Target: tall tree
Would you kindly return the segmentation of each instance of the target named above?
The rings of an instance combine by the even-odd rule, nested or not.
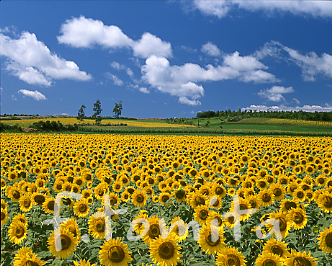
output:
[[[115,106],[113,110],[114,116],[115,117],[119,119],[119,126],[120,124],[120,118],[123,107],[122,109],[122,101],[117,102],[119,103],[115,103]]]
[[[97,124],[100,124],[102,119],[101,114],[102,111],[101,104],[100,100],[97,100],[95,104],[94,102],[94,106],[93,109],[94,113],[92,117],[94,117]]]
[[[82,105],[80,109],[78,110],[78,114],[77,119],[81,121],[83,121],[83,120],[85,117],[85,112],[84,111],[86,107],[85,105]]]

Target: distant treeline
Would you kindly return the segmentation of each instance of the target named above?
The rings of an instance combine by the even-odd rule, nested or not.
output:
[[[306,112],[301,110],[299,111],[258,111],[246,110],[242,111],[240,108],[238,111],[232,111],[229,109],[224,111],[205,111],[197,113],[196,118],[202,118],[223,117],[225,118],[230,117],[243,116],[247,117],[245,118],[254,117],[270,118],[287,119],[305,120],[312,121],[332,121],[332,112]]]
[[[109,119],[120,120],[118,119],[125,120],[137,120],[137,118],[127,117],[121,117],[117,118],[113,116],[102,116],[102,120]],[[95,117],[91,116],[84,116],[84,119],[93,119],[94,121]]]

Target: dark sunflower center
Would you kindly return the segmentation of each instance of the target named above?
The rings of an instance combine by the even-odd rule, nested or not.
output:
[[[47,208],[50,210],[54,211],[54,206],[55,202],[53,199],[51,202],[50,200],[47,204]]]
[[[227,254],[226,261],[227,265],[232,266],[240,266],[240,260],[237,256],[233,254],[229,254],[228,256]]]
[[[5,219],[6,215],[4,212],[1,212],[1,221],[3,221]]]
[[[205,203],[205,202],[204,198],[203,198],[199,196],[198,195],[195,199],[196,204],[199,205],[204,205]]]
[[[271,251],[275,254],[281,256],[283,255],[283,250],[280,246],[274,245],[276,246],[272,246]]]
[[[69,198],[64,198],[66,199],[62,199],[63,203],[68,206],[71,204],[71,199]]]
[[[279,219],[279,223],[280,231],[285,231],[287,227],[287,223],[285,219],[281,217],[277,218]]]
[[[38,266],[39,264],[33,261],[29,260],[25,262],[22,266]]]
[[[304,193],[302,191],[298,191],[297,194],[298,199],[299,198],[303,198],[304,197]]]
[[[296,203],[292,202],[286,202],[285,204],[285,208],[286,210],[290,210],[292,208],[296,208],[297,207]]]
[[[177,195],[175,196],[179,199],[183,199],[184,198],[186,194],[184,190],[180,189],[182,190],[178,190],[175,195]]]
[[[105,222],[101,220],[100,220],[96,222],[96,227],[95,225],[96,231],[100,233],[105,231]]]
[[[18,199],[20,198],[20,192],[15,190],[14,192],[13,190],[12,196],[13,194],[13,198]]]
[[[294,214],[293,219],[296,224],[299,224],[303,222],[304,221],[304,217],[301,213],[297,212],[295,213]]]
[[[220,187],[218,187],[215,189],[215,193],[218,195],[222,195],[224,193],[224,189]]]
[[[275,261],[268,259],[269,260],[265,260],[263,263],[263,266],[276,266],[276,265]]]
[[[136,199],[137,202],[139,203],[143,203],[144,201],[144,196],[142,195],[138,195]]]
[[[332,232],[331,232],[327,234],[325,238],[325,242],[328,247],[331,248],[332,248]]]
[[[79,207],[79,211],[82,213],[86,212],[88,208],[89,207],[85,204],[81,204]]]
[[[117,203],[117,199],[115,197],[111,197],[110,200],[110,204],[113,205]]]
[[[23,203],[23,206],[27,208],[28,206],[29,208],[31,204],[31,200],[29,199],[25,199]]]
[[[116,263],[120,263],[125,258],[125,254],[123,249],[119,246],[113,246],[115,247],[111,247],[108,252],[108,257],[112,262]]]
[[[23,236],[25,232],[24,228],[20,227],[15,230],[15,236],[18,238],[24,237]]]
[[[154,224],[150,226],[149,233],[149,237],[152,239],[154,239],[160,235],[160,231],[159,226],[160,225]]]
[[[296,266],[311,266],[311,262],[307,259],[302,257],[296,257],[295,259],[294,257],[293,265]]]
[[[163,259],[169,259],[173,257],[175,253],[175,249],[172,243],[170,242],[164,242],[159,246],[158,251],[159,256]]]
[[[273,191],[274,195],[278,197],[279,196],[282,194],[282,190],[279,188],[275,188]]]
[[[324,199],[324,207],[328,208],[332,208],[332,198],[329,196],[325,196]]]
[[[36,195],[34,199],[36,203],[37,202],[38,204],[42,204],[45,200],[45,196],[43,195]]]
[[[199,216],[202,220],[206,220],[206,219],[208,215],[208,211],[206,210],[202,210],[199,212]]]
[[[169,198],[169,196],[167,195],[163,195],[161,199],[163,201],[161,202],[166,202]]]
[[[257,206],[257,202],[253,200],[250,200],[249,203],[250,204],[252,208],[256,208]]]
[[[271,198],[271,195],[267,193],[264,193],[262,197],[262,200],[265,202],[270,202]]]
[[[217,239],[216,241],[212,241],[213,236],[212,235],[210,232],[209,235],[205,236],[206,243],[210,246],[216,246],[220,243],[220,239],[218,235],[218,234],[215,233],[217,232],[213,232],[214,236],[214,238],[218,238]]]
[[[66,250],[70,247],[72,242],[69,236],[62,234],[61,236],[61,240],[62,250]]]
[[[218,217],[218,216],[213,219],[218,221],[217,222],[217,223],[219,227],[221,226],[223,222],[221,218],[222,217]]]

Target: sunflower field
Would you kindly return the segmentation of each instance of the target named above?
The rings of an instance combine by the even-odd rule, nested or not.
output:
[[[1,141],[1,265],[27,266],[56,265],[121,265],[215,265],[238,266],[247,265],[270,266],[289,266],[332,265],[332,137],[187,136],[79,134],[42,134],[2,133]],[[240,211],[253,210],[248,214],[242,214],[238,220],[233,214],[238,207]],[[281,238],[269,222],[276,220]],[[241,236],[234,234],[234,228],[241,228]]]

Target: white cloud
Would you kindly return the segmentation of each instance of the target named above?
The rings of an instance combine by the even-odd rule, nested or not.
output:
[[[305,55],[300,54],[299,52],[293,49],[284,46],[284,50],[288,53],[292,61],[294,61],[302,70],[302,74],[305,81],[315,81],[317,74],[321,74],[327,77],[332,78],[332,55],[325,53],[320,57],[314,52],[309,53]]]
[[[17,101],[17,97],[16,99],[15,95],[11,95],[13,101]]]
[[[123,33],[121,29],[116,26],[111,25],[111,26],[104,25],[102,21],[92,19],[82,16],[78,18],[73,18],[66,21],[61,27],[60,33],[63,35],[57,37],[59,43],[67,44],[77,48],[79,47],[90,48],[97,44],[102,46],[106,48],[115,48],[130,47],[133,41],[129,37]]]
[[[285,101],[283,94],[295,92],[294,91],[292,87],[274,86],[269,89],[264,90],[262,90],[257,94],[263,98],[266,98],[271,101],[275,101],[277,102],[283,100]]]
[[[307,112],[316,112],[314,111],[323,112],[331,112],[332,110],[332,106],[326,103],[325,106],[315,105],[303,105],[302,107],[298,106],[294,107],[285,106],[285,105],[276,106],[256,105],[250,105],[250,107],[241,108],[242,111],[247,110],[268,111],[266,110],[275,111],[299,111],[301,110]]]
[[[295,101],[298,106],[300,103],[300,101],[298,99],[294,98],[291,100]]]
[[[107,74],[106,72],[106,76],[113,81],[114,84],[118,86],[122,86],[123,85],[123,81],[115,75],[112,74],[108,72]]]
[[[38,40],[35,34],[27,32],[23,32],[19,38],[20,39],[13,39],[0,33],[0,54],[8,58],[6,69],[21,80],[33,85],[50,86],[52,82],[52,79],[72,79],[82,81],[86,81],[91,79],[90,75],[83,71],[80,71],[78,66],[74,62],[63,59],[52,53],[44,43]]]
[[[306,54],[302,54],[298,51],[285,46],[278,42],[274,41],[270,41],[264,45],[265,46],[254,53],[253,56],[258,59],[262,59],[268,56],[274,57],[278,60],[284,60],[293,62],[302,69],[302,76],[305,81],[315,81],[318,75],[322,75],[329,78],[332,78],[332,54],[323,53],[320,57],[314,52],[310,52]],[[285,51],[282,55],[281,51]]]
[[[114,69],[121,70],[125,70],[127,74],[131,77],[133,77],[133,72],[130,68],[125,66],[126,65],[122,65],[117,62],[116,63],[115,61],[111,63],[111,65]]]
[[[140,87],[139,90],[140,91],[143,93],[148,94],[151,92],[145,87]]]
[[[242,9],[253,12],[258,11],[262,11],[268,14],[281,13],[290,13],[294,15],[305,16],[309,15],[315,17],[332,17],[332,4],[328,1],[308,1],[304,0],[296,1],[272,1],[270,0],[262,1],[225,0],[209,1],[193,0],[193,8],[200,10],[203,14],[208,15],[215,16],[219,18],[225,17],[227,15],[234,9]]]
[[[202,46],[201,51],[204,53],[206,53],[211,56],[215,56],[216,57],[221,55],[221,53],[218,47],[214,44],[210,42],[206,43],[206,44]]]
[[[57,37],[59,43],[63,43],[78,48],[91,48],[95,45],[99,45],[105,48],[131,48],[135,56],[144,58],[148,58],[150,55],[154,55],[168,57],[172,57],[172,51],[170,43],[163,41],[159,38],[147,32],[143,34],[140,40],[136,41],[133,40],[123,33],[119,27],[112,25],[110,26],[106,25],[101,21],[88,18],[82,17],[67,20],[61,27],[60,31],[61,35]]]
[[[189,105],[194,106],[201,105],[201,102],[196,100],[190,100],[186,97],[180,97],[179,100],[180,103]]]
[[[35,91],[25,90],[27,89],[22,89],[18,91],[18,93],[22,93],[25,96],[31,97],[38,101],[41,100],[47,100],[47,99],[43,94],[36,90]]]
[[[143,58],[147,58],[152,55],[154,55],[164,57],[171,57],[172,53],[171,44],[167,42],[162,41],[161,39],[147,32],[142,35],[141,39],[133,43],[132,48],[135,56]]]

